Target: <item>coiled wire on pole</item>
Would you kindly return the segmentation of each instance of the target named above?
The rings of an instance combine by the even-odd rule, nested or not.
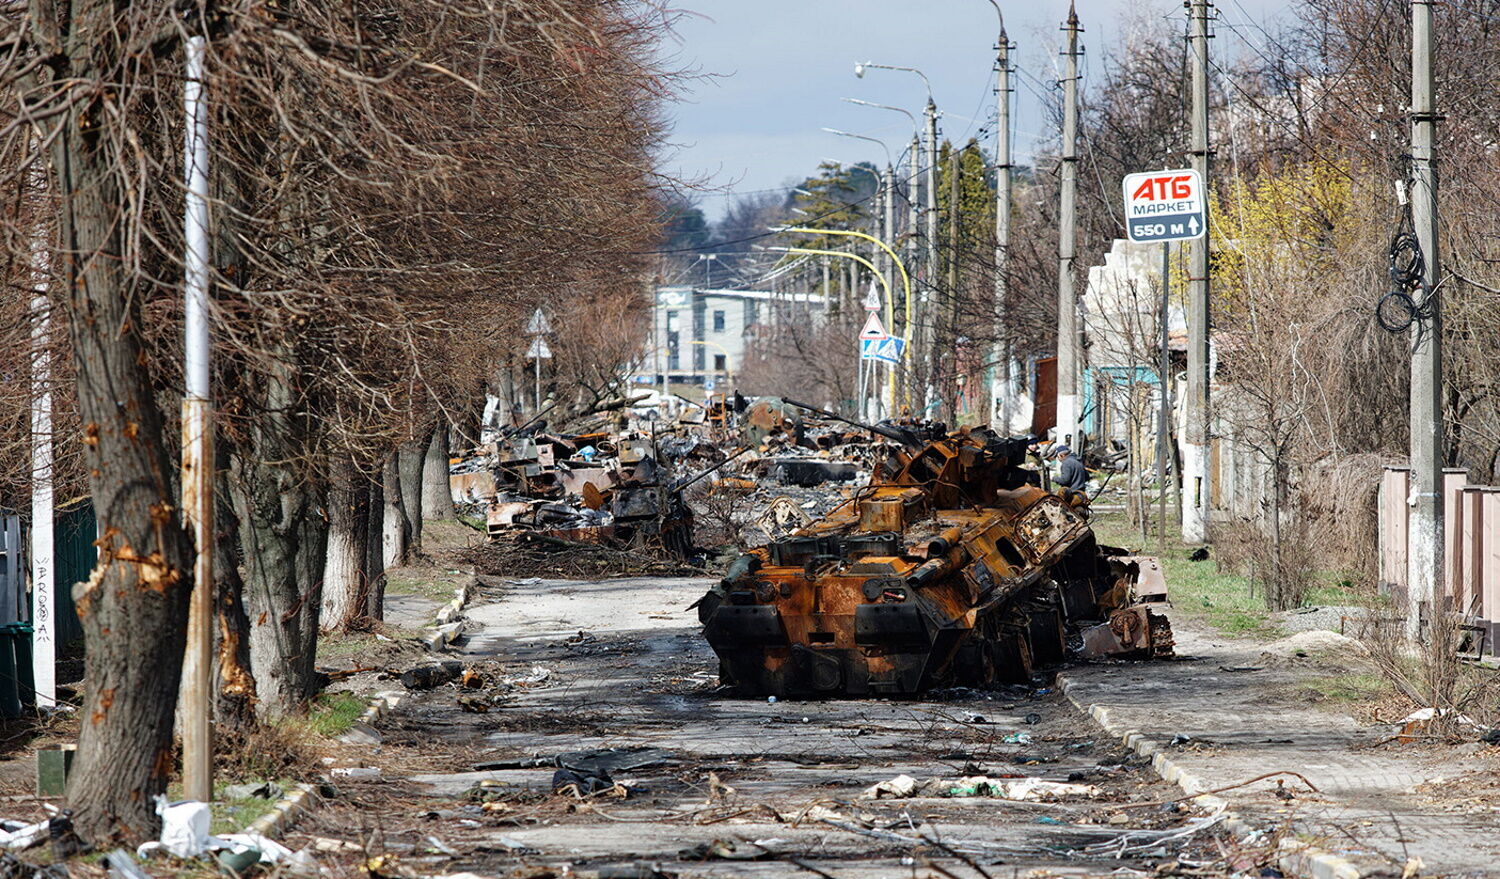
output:
[[[1389,273],[1394,288],[1378,301],[1375,318],[1382,328],[1391,333],[1404,332],[1417,322],[1431,319],[1436,309],[1435,289],[1425,283],[1426,267],[1420,241],[1412,227],[1409,205],[1403,212],[1401,228],[1393,238],[1388,251]],[[1420,301],[1411,295],[1418,290],[1422,293]]]

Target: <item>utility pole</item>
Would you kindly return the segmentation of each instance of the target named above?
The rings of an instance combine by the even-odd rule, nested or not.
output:
[[[1209,266],[1210,234],[1205,230],[1204,238],[1192,244],[1189,271],[1187,322],[1188,335],[1185,427],[1183,448],[1182,537],[1185,543],[1193,544],[1207,542],[1211,483],[1209,470],[1211,421],[1209,393],[1210,373],[1210,309]],[[1206,191],[1211,189],[1208,117],[1208,24],[1211,0],[1190,0],[1189,8],[1192,21],[1192,68],[1191,165],[1198,172]],[[1208,198],[1204,195],[1204,226],[1210,226]]]
[[[886,194],[884,204],[884,226],[885,234],[882,238],[888,245],[893,247],[896,236],[896,219],[895,204],[897,196],[894,166],[888,162],[885,170],[884,189]],[[899,373],[897,367],[891,366],[886,369],[886,384],[882,417],[894,417]],[[886,253],[885,269],[886,289],[895,290],[895,258]],[[898,331],[892,319],[892,326],[887,327],[887,332],[897,336]],[[881,370],[879,364],[872,363],[871,368]]]
[[[1079,385],[1081,366],[1081,341],[1078,323],[1078,311],[1074,287],[1075,233],[1076,215],[1078,36],[1082,29],[1072,3],[1064,29],[1067,36],[1062,155],[1059,228],[1058,275],[1057,430],[1060,441],[1076,444],[1075,454],[1082,454],[1081,442],[1070,435],[1079,430],[1080,410]]]
[[[961,205],[961,179],[962,173],[961,152],[955,147],[950,149],[949,253],[948,258],[949,328],[944,344],[947,351],[956,351],[960,324],[959,267],[959,256]],[[956,425],[958,418],[958,373],[955,359],[944,357],[949,386],[946,391],[950,425]]]
[[[1435,112],[1432,37],[1432,0],[1411,0],[1412,42],[1411,151],[1411,204],[1413,225],[1423,259],[1421,317],[1413,322],[1410,399],[1410,462],[1416,501],[1409,523],[1407,635],[1416,642],[1423,636],[1423,616],[1430,620],[1441,611],[1439,602],[1445,593],[1443,564],[1445,503],[1442,488],[1445,439],[1443,416],[1440,300],[1435,291],[1439,277],[1439,257],[1435,126],[1441,117]]]
[[[995,341],[991,354],[990,386],[992,402],[989,417],[998,420],[1001,435],[1010,435],[1013,414],[1011,408],[1014,383],[1009,322],[1007,311],[1011,189],[1010,100],[1010,83],[1009,44],[999,0],[990,0],[1001,20],[997,45],[997,114],[995,163],[996,177],[996,241],[994,255]]]
[[[924,293],[925,300],[922,312],[926,328],[918,355],[926,365],[927,377],[925,390],[919,405],[924,413],[933,401],[936,374],[936,331],[938,323],[931,314],[937,300],[936,289],[936,274],[938,270],[938,236],[939,220],[937,204],[937,168],[938,160],[937,137],[937,109],[930,96],[924,111],[926,138],[926,188],[925,199],[926,221],[926,283]]]
[[[214,462],[210,380],[208,178],[208,106],[204,89],[206,37],[193,35],[186,42],[186,77],[184,87],[185,143],[185,346],[184,359],[185,393],[182,409],[181,505],[196,547],[181,690],[181,736],[183,752],[184,796],[204,803],[212,800],[212,663],[214,512],[213,484]]]
[[[1158,509],[1159,555],[1165,558],[1166,550],[1167,516],[1167,462],[1170,448],[1171,392],[1169,337],[1170,291],[1170,262],[1171,242],[1163,242],[1161,260],[1161,286],[1159,328],[1159,403],[1156,452],[1157,456]]]

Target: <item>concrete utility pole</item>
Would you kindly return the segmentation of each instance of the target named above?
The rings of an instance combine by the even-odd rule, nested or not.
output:
[[[990,0],[999,18],[999,35],[997,45],[997,116],[995,166],[996,174],[996,228],[994,291],[996,315],[995,342],[991,352],[990,388],[992,401],[989,417],[998,420],[1001,434],[1010,434],[1012,418],[1012,396],[1014,384],[1009,318],[1006,309],[1008,294],[1008,261],[1010,230],[1011,178],[1009,42],[999,1]]]
[[[184,89],[185,138],[184,142],[185,180],[185,395],[182,405],[181,505],[193,534],[196,551],[181,688],[181,734],[183,753],[184,794],[187,799],[207,802],[212,800],[212,663],[214,512],[213,483],[214,464],[210,380],[208,178],[208,104],[204,93],[206,38],[192,35],[186,43],[186,78]]]
[[[1424,262],[1423,295],[1418,305],[1426,314],[1413,322],[1410,399],[1410,461],[1416,501],[1409,523],[1407,635],[1414,641],[1422,638],[1422,622],[1441,612],[1439,601],[1445,593],[1443,563],[1445,500],[1442,493],[1445,438],[1442,405],[1442,374],[1440,301],[1434,291],[1439,279],[1439,259],[1436,156],[1434,151],[1435,127],[1441,117],[1435,112],[1432,35],[1432,0],[1411,0],[1412,38],[1411,159],[1412,192],[1411,197],[1412,221]]]
[[[895,240],[895,167],[886,161],[885,170],[885,234],[878,237],[890,247]],[[882,397],[885,404],[880,412],[881,419],[888,419],[895,416],[895,398],[900,371],[894,366],[885,370],[885,393]],[[895,258],[886,253],[885,258],[885,290],[895,290]],[[900,330],[895,329],[895,321],[891,321],[891,326],[886,327],[885,332],[895,336],[900,335]],[[870,368],[880,372],[880,366],[871,363]]]
[[[1171,385],[1169,339],[1170,295],[1170,263],[1171,243],[1163,241],[1161,257],[1161,281],[1159,331],[1159,402],[1156,453],[1157,457],[1156,466],[1159,495],[1158,508],[1159,555],[1164,557],[1166,552],[1167,516],[1167,462],[1170,451],[1171,419]]]
[[[1211,419],[1209,393],[1210,373],[1210,317],[1209,254],[1211,235],[1205,230],[1204,238],[1192,244],[1189,271],[1187,322],[1188,335],[1185,427],[1183,449],[1182,538],[1186,544],[1202,543],[1208,540],[1208,517],[1211,503],[1210,454]],[[1192,86],[1191,149],[1192,168],[1198,172],[1206,190],[1211,190],[1208,106],[1208,22],[1211,6],[1210,0],[1190,0],[1189,8],[1192,21]],[[1204,197],[1204,223],[1210,227],[1208,199]]]
[[[938,244],[937,169],[938,158],[937,139],[937,109],[930,95],[924,111],[926,134],[926,241],[925,304],[923,311],[926,321],[926,328],[919,346],[919,355],[927,368],[927,382],[921,405],[924,413],[932,403],[936,387],[936,335],[937,323],[932,314],[932,307],[936,302],[936,274],[938,270]]]
[[[1078,309],[1074,287],[1075,233],[1076,216],[1078,36],[1082,29],[1074,6],[1070,4],[1069,16],[1063,28],[1067,34],[1066,62],[1066,78],[1064,82],[1064,107],[1059,225],[1057,396],[1056,418],[1059,440],[1076,444],[1075,454],[1081,453],[1081,443],[1072,435],[1079,431],[1080,409],[1079,383],[1081,368],[1081,340],[1078,322]]]
[[[949,351],[956,350],[960,327],[960,306],[959,289],[960,277],[959,256],[961,209],[962,156],[958,149],[954,148],[950,152],[949,256],[948,260],[949,324],[946,342]],[[952,358],[943,358],[951,378],[951,387],[947,388],[948,422],[956,425],[959,411],[958,404],[959,391],[957,366]]]

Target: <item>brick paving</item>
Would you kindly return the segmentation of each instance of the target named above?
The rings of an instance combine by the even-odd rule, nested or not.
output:
[[[1447,751],[1379,743],[1395,734],[1392,726],[1363,723],[1333,708],[1313,706],[1295,696],[1296,685],[1309,677],[1340,672],[1268,662],[1257,642],[1227,638],[1175,615],[1173,622],[1182,661],[1156,664],[1101,664],[1076,667],[1064,674],[1069,694],[1078,704],[1103,708],[1102,719],[1113,733],[1136,732],[1159,743],[1170,760],[1191,776],[1183,786],[1208,791],[1282,769],[1300,773],[1320,789],[1314,794],[1289,777],[1286,784],[1298,794],[1287,802],[1276,797],[1274,779],[1221,794],[1242,817],[1259,827],[1287,826],[1319,848],[1357,864],[1365,875],[1399,875],[1411,857],[1421,857],[1424,876],[1500,876],[1500,802],[1437,803],[1417,785],[1497,776],[1495,756],[1459,746]],[[1245,666],[1262,667],[1261,671],[1225,671]]]

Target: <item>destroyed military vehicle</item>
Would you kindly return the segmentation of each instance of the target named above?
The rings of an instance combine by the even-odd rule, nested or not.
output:
[[[819,521],[735,559],[722,580],[697,605],[705,636],[720,659],[721,681],[743,695],[810,697],[910,695],[941,687],[1031,682],[1033,671],[1061,663],[1072,654],[1154,657],[1171,654],[1172,638],[1167,618],[1134,601],[1141,562],[1122,551],[1099,546],[1083,512],[1086,498],[1055,495],[1037,484],[1039,472],[1025,468],[1029,440],[1001,437],[984,428],[947,434],[883,423],[870,429],[897,442],[865,486]]]

